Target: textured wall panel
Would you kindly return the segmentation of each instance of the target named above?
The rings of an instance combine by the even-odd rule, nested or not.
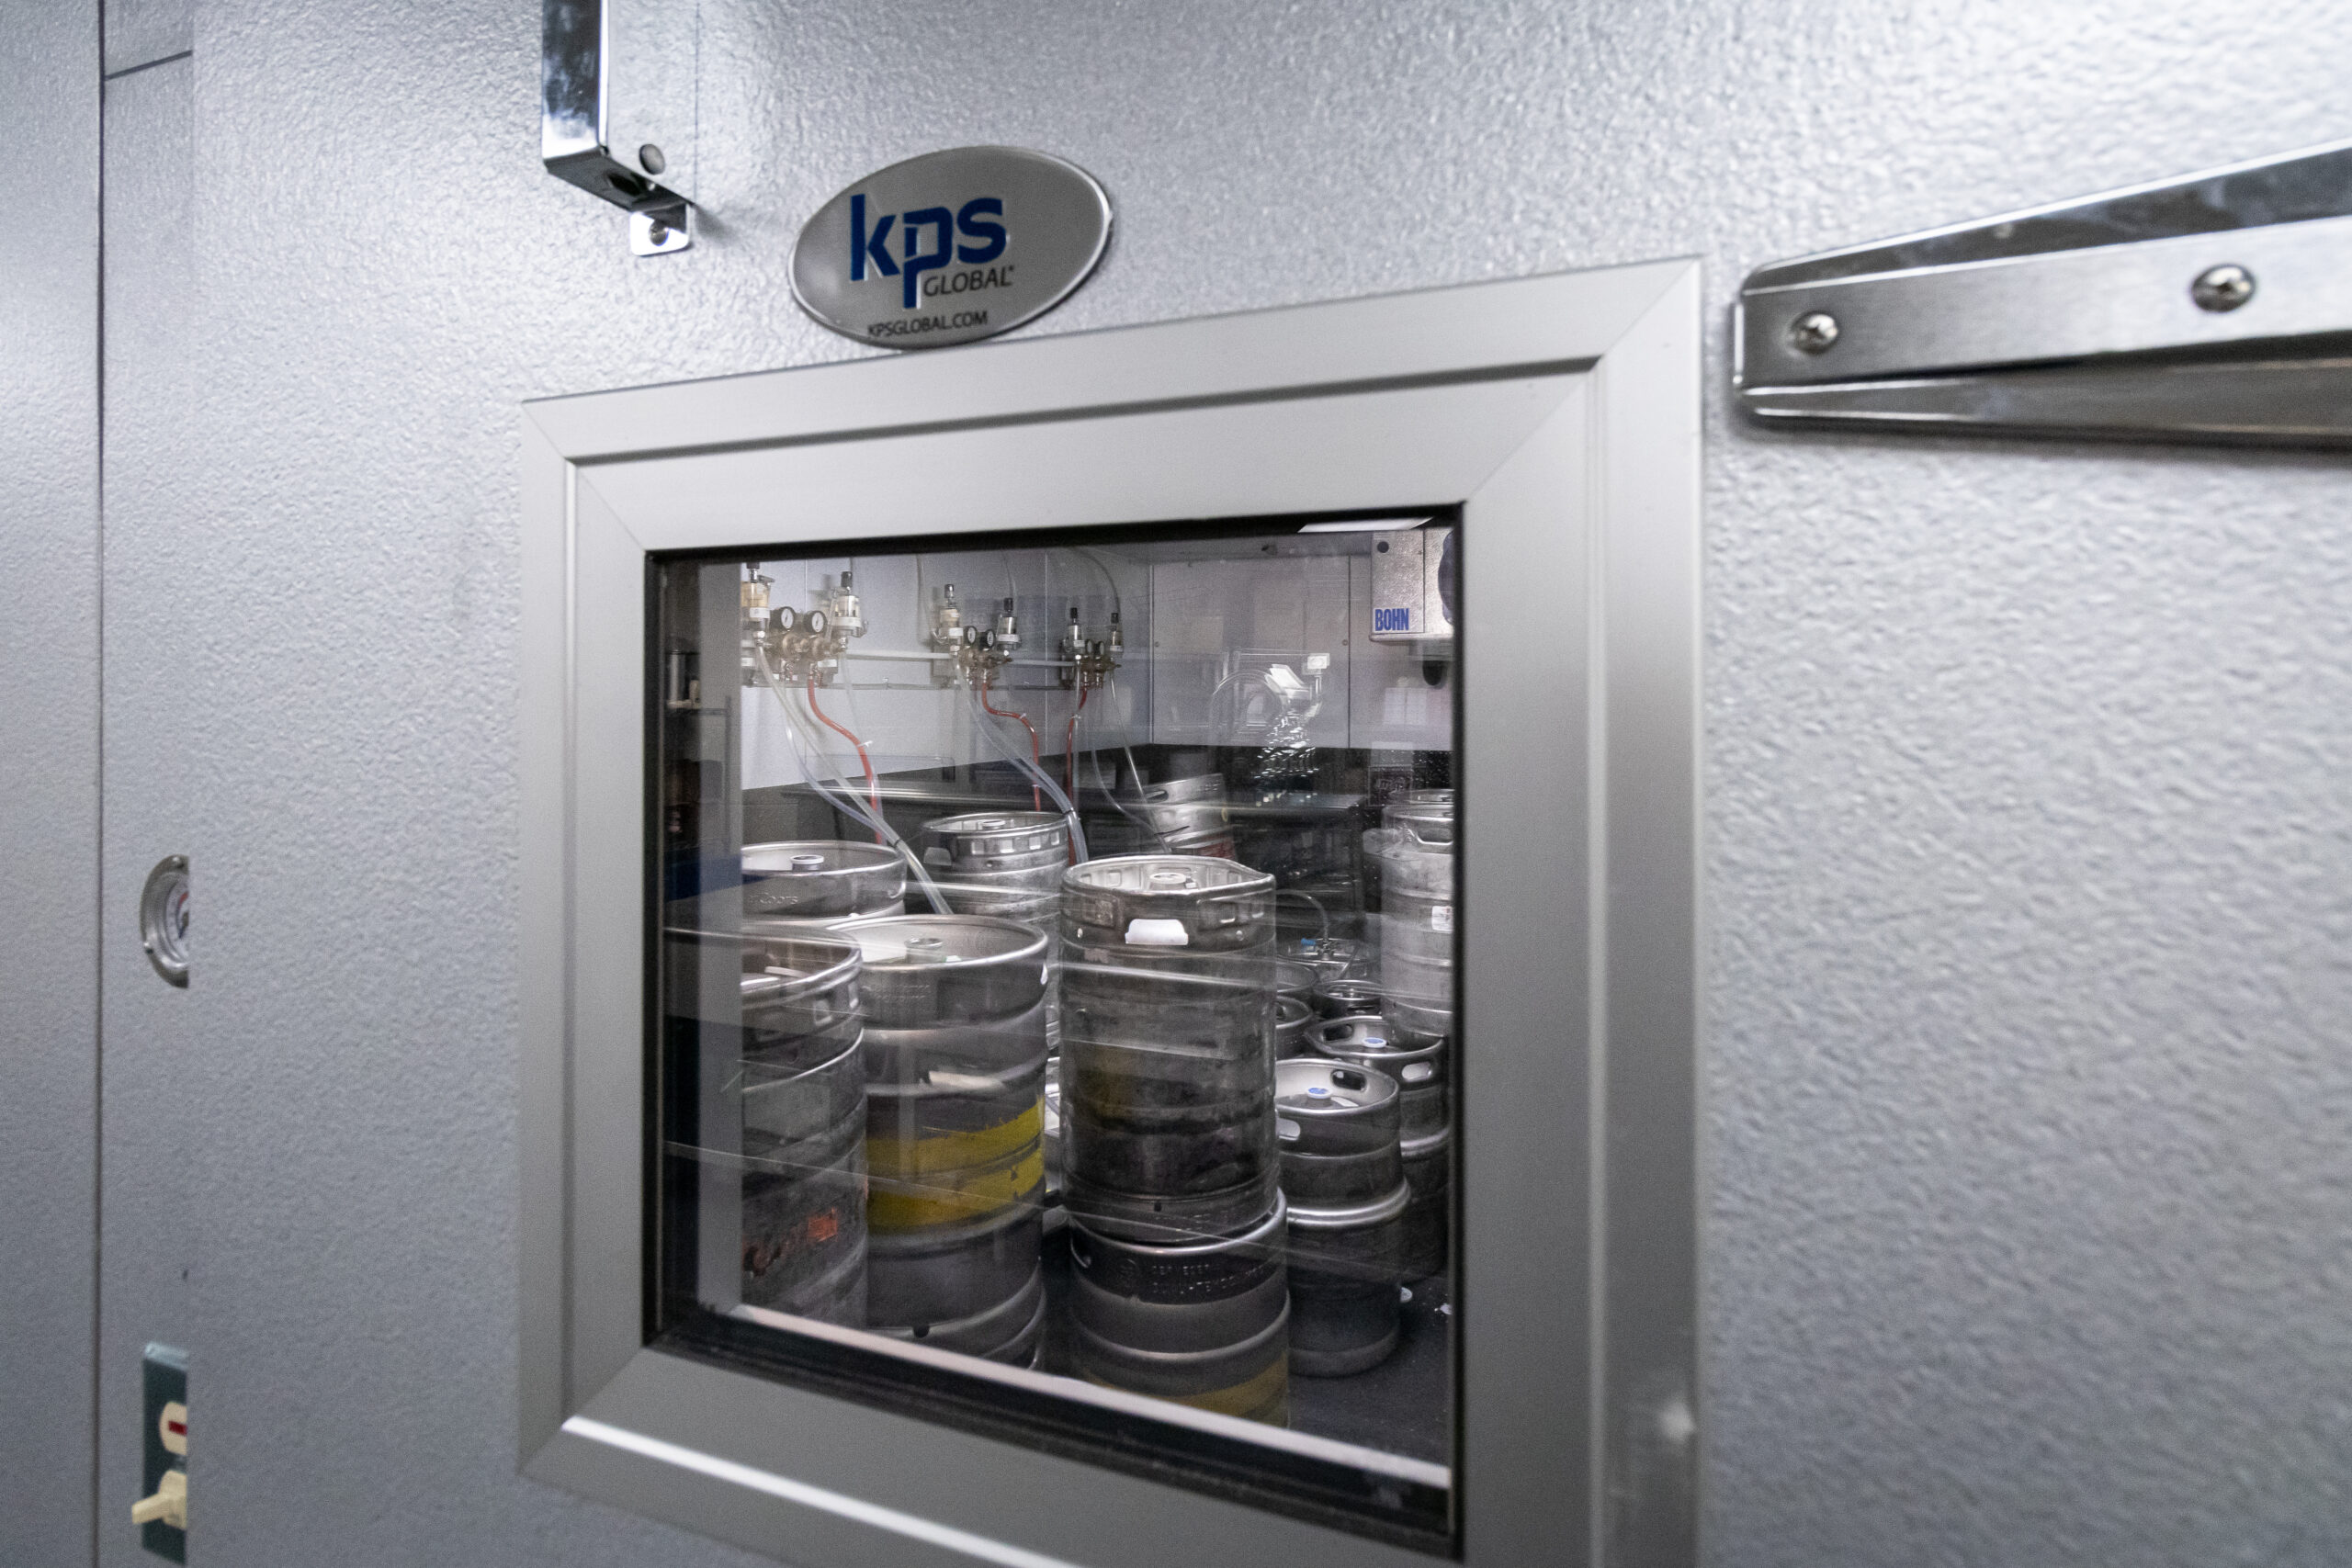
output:
[[[349,1562],[716,1563],[733,1555],[514,1481],[514,581],[517,400],[537,394],[849,357],[791,306],[785,266],[797,224],[843,181],[913,152],[970,141],[1035,144],[1088,166],[1120,203],[1118,236],[1095,283],[1033,331],[1055,332],[1679,254],[1702,254],[1718,306],[1758,261],[2337,135],[2352,17],[2329,6],[1957,4],[1757,8],[1722,0],[1569,5],[704,4],[697,178],[710,216],[690,254],[634,262],[616,217],[536,167],[536,9],[502,3],[343,6],[220,0],[196,67],[203,440],[187,482],[201,599],[185,804],[200,858],[203,971],[187,1077],[202,1255],[191,1330],[207,1398],[206,1552],[254,1568],[314,1562],[325,1529]],[[2307,457],[1758,435],[1725,420],[1718,401],[1708,456],[1707,1530],[1717,1564],[2339,1562],[2352,1553],[2352,1315],[2346,1313],[2352,727],[2344,630],[2352,569],[2343,465]]]
[[[12,4],[0,12],[0,144],[36,152],[45,199],[0,230],[0,1562],[28,1565],[87,1562],[90,1549],[91,1369],[96,1196],[93,1148],[96,1106],[97,981],[93,961],[98,818],[98,20],[96,6]]]
[[[106,72],[109,74],[133,70],[189,51],[193,46],[193,0],[104,0]]]

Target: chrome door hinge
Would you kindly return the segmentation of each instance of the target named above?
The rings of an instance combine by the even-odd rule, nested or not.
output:
[[[542,0],[542,158],[548,172],[629,212],[632,251],[640,256],[671,254],[691,247],[693,202],[660,180],[669,166],[663,148],[650,141],[616,154],[610,145],[612,36],[605,0]]]
[[[1734,325],[1736,400],[1765,423],[2340,446],[2352,445],[2352,141],[2002,216],[1760,267],[1743,285]]]

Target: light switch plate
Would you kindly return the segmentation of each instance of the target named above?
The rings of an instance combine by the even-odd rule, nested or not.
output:
[[[164,1473],[172,1469],[186,1469],[186,1431],[179,1433],[180,1454],[169,1451],[165,1445],[164,1419],[166,1405],[177,1404],[184,1413],[187,1404],[187,1356],[184,1350],[151,1342],[142,1353],[143,1427],[141,1497],[152,1495],[160,1490]],[[143,1550],[178,1564],[187,1562],[187,1531],[162,1521],[151,1521],[140,1526]]]

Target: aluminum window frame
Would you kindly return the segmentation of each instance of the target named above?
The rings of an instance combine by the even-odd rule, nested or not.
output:
[[[1424,1564],[1429,1553],[675,1355],[644,1345],[645,558],[654,551],[1423,504],[1464,507],[1463,905],[1466,1035],[1554,1040],[1551,1055],[1465,1052],[1457,1110],[1461,1340],[1454,1540],[1468,1564],[1695,1562],[1698,1456],[1696,1108],[1701,322],[1698,263],[1679,260],[544,400],[525,406],[521,614],[520,1466],[528,1476],[812,1568],[1000,1563],[1023,1568]]]

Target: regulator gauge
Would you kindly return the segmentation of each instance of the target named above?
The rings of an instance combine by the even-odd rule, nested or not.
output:
[[[143,949],[158,974],[168,983],[184,988],[188,983],[189,868],[187,856],[172,854],[158,862],[147,876],[140,905],[140,922]]]

